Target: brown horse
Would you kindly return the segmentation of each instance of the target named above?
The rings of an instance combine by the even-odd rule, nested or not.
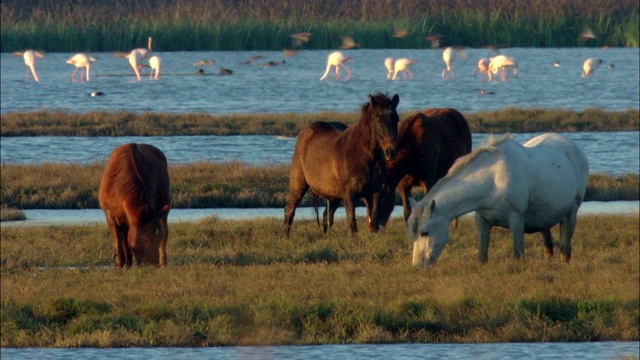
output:
[[[399,151],[396,159],[387,163],[387,177],[383,186],[384,194],[381,200],[378,220],[381,225],[386,225],[396,203],[395,188],[399,189],[404,211],[405,222],[411,213],[411,207],[408,201],[413,186],[421,185],[425,193],[434,186],[437,181],[445,176],[457,158],[470,153],[472,149],[472,140],[471,133],[468,123],[463,115],[455,109],[447,108],[440,109],[436,108],[412,115],[400,123],[398,133],[398,141]]]
[[[99,197],[100,207],[104,210],[107,222],[114,241],[114,258],[116,267],[130,267],[132,263],[132,253],[139,265],[155,265],[166,266],[166,245],[168,234],[167,218],[170,208],[169,180],[166,157],[160,150],[151,145],[130,143],[117,147],[111,154],[100,183]]]
[[[377,231],[379,227],[377,221],[378,202],[382,191],[382,185],[386,172],[386,161],[395,159],[397,151],[397,126],[399,118],[396,111],[399,101],[397,94],[391,99],[381,93],[374,96],[369,95],[369,102],[362,106],[360,121],[343,131],[332,124],[320,121],[312,123],[303,129],[298,136],[292,160],[290,175],[290,192],[285,211],[285,233],[289,235],[297,206],[309,188],[316,195],[336,205],[342,199],[346,212],[351,234],[358,232],[355,216],[355,201],[363,197],[369,213],[369,227],[371,231]]]

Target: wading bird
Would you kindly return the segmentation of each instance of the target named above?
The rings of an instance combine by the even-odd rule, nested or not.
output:
[[[352,73],[352,71],[343,63],[349,61],[353,61],[352,57],[346,56],[340,52],[336,51],[328,55],[327,64],[326,70],[324,74],[319,80],[324,80],[330,72],[331,68],[335,67],[336,76],[337,80],[341,80],[341,74],[340,67],[343,67],[348,73],[345,81],[349,79]]]
[[[35,66],[35,62],[36,58],[43,58],[46,56],[42,53],[37,51],[31,50],[27,50],[23,52],[14,52],[13,57],[23,56],[24,62],[27,67],[26,70],[26,78],[27,82],[30,78],[28,73],[31,72],[35,80],[35,81],[39,82],[39,78],[37,74]]]
[[[466,53],[460,49],[456,49],[452,47],[447,47],[443,52],[442,56],[446,66],[442,72],[442,77],[446,79],[455,77],[454,63],[457,56],[463,59],[466,59]]]
[[[479,69],[480,75],[479,79],[482,80],[482,78],[483,74],[490,78],[489,74],[489,70],[490,60],[486,58],[481,58],[478,62],[477,66],[476,67],[473,71],[473,75],[475,78],[476,73]]]
[[[85,68],[86,76],[86,82],[90,81],[90,72],[92,65],[96,58],[87,55],[83,53],[78,53],[72,57],[67,60],[66,63],[74,65],[76,67],[71,75],[71,79],[75,82],[75,75],[78,69]],[[83,73],[81,69],[80,77],[83,82],[84,80]]]
[[[153,55],[149,60],[149,65],[151,69],[149,79],[153,79],[158,80],[159,78],[160,66],[161,68],[161,62],[162,62],[160,57],[156,55]],[[155,76],[153,76],[154,72],[155,69]]]
[[[396,60],[394,64],[394,74],[392,79],[395,80],[398,74],[398,73],[402,72],[403,74],[403,79],[406,79],[407,72],[409,75],[410,79],[412,79],[413,75],[410,70],[410,66],[416,63],[416,61],[412,59],[402,58],[397,60]]]
[[[583,72],[581,76],[583,78],[587,77],[591,77],[595,71],[603,62],[601,59],[596,60],[592,58],[589,58],[584,62],[583,67]]]
[[[393,76],[394,70],[394,60],[390,57],[385,59],[384,64],[387,70],[387,79],[389,79]]]
[[[492,80],[494,75],[500,72],[502,82],[506,81],[506,69],[513,69],[514,76],[517,76],[518,68],[517,63],[513,57],[508,57],[504,55],[499,55],[492,58],[489,67],[489,80]]]

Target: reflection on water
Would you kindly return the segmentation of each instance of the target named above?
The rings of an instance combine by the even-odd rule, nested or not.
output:
[[[27,218],[27,221],[17,221],[3,222],[1,226],[21,226],[86,224],[105,223],[104,212],[100,209],[63,210],[32,209],[34,210],[23,210]],[[199,221],[214,216],[223,220],[243,220],[267,218],[283,218],[285,211],[281,208],[255,208],[251,209],[239,208],[226,208],[222,209],[171,209],[168,219],[170,223]],[[640,212],[640,201],[613,201],[611,202],[584,202],[580,208],[578,215],[602,214],[615,215],[633,215],[637,216]],[[315,213],[312,208],[301,207],[296,210],[296,219],[315,219]],[[396,206],[392,214],[392,218],[403,218],[403,206]],[[366,217],[366,207],[356,207],[356,217]],[[336,219],[346,218],[346,214],[342,208],[336,212]],[[319,209],[320,215],[324,210],[321,206]]]
[[[321,345],[299,346],[264,346],[197,348],[126,348],[104,349],[85,348],[81,349],[48,349],[44,348],[12,349],[2,348],[2,359],[74,359],[78,358],[98,360],[115,358],[124,359],[214,359],[231,360],[262,359],[266,360],[277,359],[337,360],[350,359],[472,359],[531,359],[536,360],[543,359],[590,360],[633,358],[639,357],[639,342],[593,342],[589,343],[502,343],[480,344],[389,344],[367,345]]]
[[[2,137],[0,148],[2,163],[37,164],[45,162],[68,163],[73,162],[83,164],[94,162],[106,162],[113,149],[122,144],[130,142],[148,143],[158,147],[165,153],[170,164],[182,164],[200,161],[222,162],[239,161],[246,164],[259,165],[290,164],[295,144],[295,138],[280,139],[274,136],[252,135],[250,136],[180,136],[144,137]],[[637,132],[578,132],[561,134],[575,142],[585,151],[590,163],[590,173],[601,172],[616,175],[627,173],[639,174],[640,158],[640,138]],[[472,134],[473,148],[477,148],[487,138],[487,134]],[[540,133],[513,134],[516,141],[523,143]]]

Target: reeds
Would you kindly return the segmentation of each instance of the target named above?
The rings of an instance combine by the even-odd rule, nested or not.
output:
[[[223,163],[200,162],[195,164],[169,165],[169,174],[171,181],[172,207],[177,208],[284,208],[289,192],[289,166],[249,166],[237,162]],[[98,197],[99,183],[105,164],[96,163],[87,165],[46,163],[41,165],[24,165],[2,164],[0,176],[2,188],[0,203],[13,209],[84,209],[99,208]],[[595,201],[640,200],[640,177],[636,174],[613,176],[605,174],[590,174],[588,180],[585,201]],[[302,205],[310,207],[310,200],[308,196],[302,200]],[[420,198],[425,194],[416,188],[413,195]],[[398,197],[397,204],[401,204]]]
[[[395,343],[559,342],[578,341],[638,341],[640,325],[638,215],[628,216],[580,216],[573,240],[573,255],[570,264],[560,263],[558,258],[545,260],[540,235],[525,235],[526,261],[514,261],[509,230],[493,229],[489,263],[478,264],[475,226],[471,218],[463,218],[435,268],[421,270],[410,266],[411,248],[402,219],[393,219],[386,229],[374,235],[362,230],[355,236],[348,236],[346,220],[338,220],[327,238],[313,222],[295,221],[291,238],[284,238],[281,220],[225,221],[214,218],[195,223],[171,225],[168,246],[168,267],[161,270],[153,268],[112,269],[112,242],[106,225],[1,228],[1,347],[88,347],[273,345],[284,344]]]
[[[338,48],[343,35],[352,36],[364,48],[428,48],[432,44],[424,39],[433,35],[443,35],[442,45],[464,45],[474,47],[492,45],[514,47],[638,46],[639,6],[635,0],[585,0],[507,1],[471,0],[437,1],[403,0],[392,2],[354,0],[306,1],[284,0],[276,3],[270,0],[219,1],[215,0],[159,1],[101,1],[87,2],[72,0],[56,2],[42,0],[16,1],[2,2],[1,44],[3,52],[19,51],[27,47],[47,51],[67,52],[78,51],[128,51],[152,36],[157,39],[162,51],[257,50],[278,50],[292,47],[291,32],[313,32],[313,38],[301,47],[311,49]],[[597,35],[596,39],[579,39],[584,27],[592,29]],[[408,34],[401,38],[391,36],[399,28]]]
[[[359,118],[359,113],[345,113],[329,112],[314,114],[274,114],[270,113],[260,114],[214,115],[206,113],[187,113],[181,114],[159,113],[106,112],[72,113],[60,111],[38,111],[25,113],[19,112],[0,115],[0,136],[162,136],[185,135],[276,135],[295,136],[307,125],[315,121],[336,121],[348,124],[356,123]],[[464,114],[473,133],[514,133],[551,131],[558,132],[593,131],[640,131],[639,112],[635,110],[612,112],[596,109],[591,109],[578,112],[566,110],[526,109],[507,108],[503,110]],[[400,113],[401,120],[407,117],[412,113]]]

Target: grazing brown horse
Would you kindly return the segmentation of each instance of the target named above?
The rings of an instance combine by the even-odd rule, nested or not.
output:
[[[117,147],[111,154],[100,183],[99,196],[100,207],[104,210],[107,222],[114,241],[114,258],[116,267],[131,267],[133,255],[139,265],[153,265],[166,266],[166,245],[168,234],[167,218],[170,208],[169,180],[166,157],[160,150],[151,145],[130,143]]]
[[[399,150],[396,159],[387,163],[387,177],[383,186],[384,194],[381,200],[378,220],[381,225],[386,225],[396,203],[395,188],[399,189],[404,211],[405,222],[411,213],[411,207],[408,201],[413,186],[421,185],[425,193],[433,187],[438,180],[445,176],[457,158],[470,153],[472,149],[472,140],[470,128],[464,116],[455,109],[447,108],[435,108],[411,115],[400,123],[398,131],[398,144]]]
[[[342,199],[346,212],[351,234],[358,232],[355,216],[355,201],[363,197],[369,213],[369,229],[374,232],[379,228],[377,221],[378,204],[386,171],[386,161],[395,159],[397,151],[397,126],[399,118],[396,111],[399,101],[397,93],[390,100],[386,95],[377,94],[373,96],[369,95],[369,102],[362,106],[360,120],[355,124],[342,131],[333,124],[320,121],[312,123],[303,129],[298,136],[292,160],[290,175],[290,192],[285,211],[285,233],[289,235],[297,206],[309,188],[317,196],[328,200],[330,204],[338,204]]]

